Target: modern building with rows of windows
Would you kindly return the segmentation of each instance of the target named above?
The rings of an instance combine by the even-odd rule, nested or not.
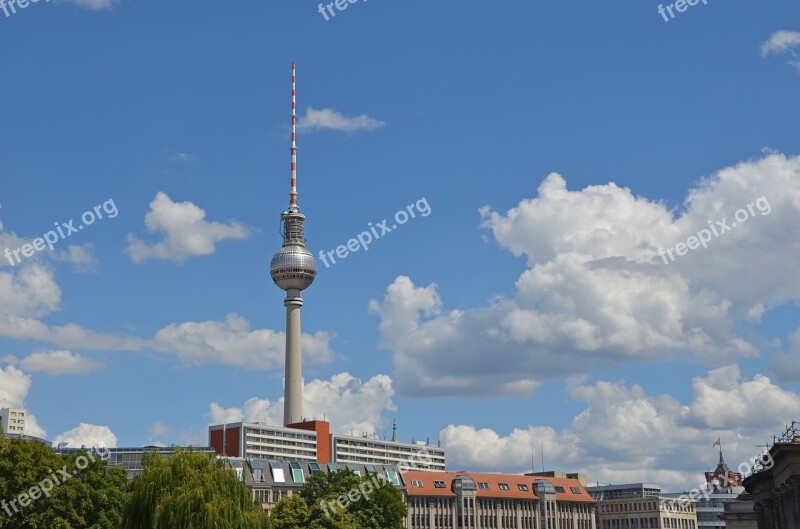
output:
[[[400,465],[411,460],[415,461],[415,468],[431,470],[445,470],[445,451],[440,447],[421,441],[403,442],[396,440],[396,429],[391,440],[380,439],[376,436],[355,436],[330,433],[330,423],[326,421],[311,420],[282,427],[258,423],[232,423],[209,426],[209,444],[217,454],[235,458],[254,459],[265,459],[275,461],[296,461],[324,463]]]
[[[597,511],[598,529],[698,529],[697,515],[694,502],[681,502],[662,494],[660,487],[640,483],[630,484],[588,487],[587,489],[593,498],[597,500]]]

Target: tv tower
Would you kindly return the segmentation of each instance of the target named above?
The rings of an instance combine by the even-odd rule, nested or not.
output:
[[[285,390],[284,401],[284,426],[302,421],[302,389],[301,326],[300,309],[304,303],[299,293],[311,285],[317,273],[317,266],[313,255],[306,247],[303,227],[305,216],[299,212],[297,201],[297,157],[296,134],[296,64],[293,60],[292,64],[291,165],[291,187],[289,208],[280,214],[281,222],[282,247],[271,260],[270,273],[272,279],[278,287],[286,292],[284,303],[286,310]]]

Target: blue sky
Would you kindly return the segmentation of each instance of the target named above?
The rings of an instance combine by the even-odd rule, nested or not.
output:
[[[0,261],[0,405],[24,405],[35,416],[37,431],[51,440],[108,444],[203,443],[208,423],[224,420],[282,421],[283,296],[267,275],[270,258],[279,247],[278,214],[288,205],[290,61],[298,61],[299,195],[311,251],[330,250],[423,199],[431,214],[417,217],[328,268],[322,264],[303,306],[305,413],[332,419],[334,430],[384,434],[396,418],[402,439],[442,439],[452,469],[526,471],[532,446],[545,451],[546,466],[588,472],[592,482],[651,481],[672,489],[691,486],[716,458],[711,444],[720,437],[732,467],[758,453],[756,446],[800,414],[800,349],[796,228],[800,215],[799,131],[800,7],[793,1],[707,0],[664,22],[655,0],[565,3],[359,0],[326,21],[315,2],[52,0],[0,15],[4,94],[0,110],[0,250],[15,250],[100,204],[104,218],[18,263]],[[657,250],[671,247],[752,203],[747,221],[667,265]]]

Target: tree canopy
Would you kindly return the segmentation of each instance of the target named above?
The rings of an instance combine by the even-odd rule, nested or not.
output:
[[[91,456],[80,454],[60,456],[48,445],[35,441],[16,439],[4,439],[0,433],[0,529],[118,529],[122,520],[122,513],[126,500],[127,479],[125,469],[108,467],[98,452]]]
[[[225,467],[224,463],[205,453],[178,450],[170,457],[164,457],[156,453],[145,454],[143,474],[135,477],[131,485],[131,497],[125,513],[122,529],[268,529],[267,517],[260,506],[255,503],[247,486],[238,480],[235,474]]]
[[[271,523],[275,529],[401,529],[407,512],[402,493],[390,484],[371,476],[360,477],[350,471],[340,471],[327,474],[321,473],[314,474],[308,478],[299,496],[282,499],[271,513]]]

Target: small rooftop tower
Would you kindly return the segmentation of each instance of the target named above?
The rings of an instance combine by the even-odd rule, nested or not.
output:
[[[284,425],[302,422],[302,389],[301,324],[300,309],[304,303],[299,293],[311,285],[317,273],[317,266],[313,255],[306,247],[303,224],[306,217],[299,212],[297,200],[297,156],[296,133],[296,64],[293,60],[292,65],[291,164],[291,186],[289,207],[280,214],[281,222],[282,247],[273,257],[270,266],[270,276],[278,287],[286,292],[284,303],[286,310],[285,392],[284,399]]]

